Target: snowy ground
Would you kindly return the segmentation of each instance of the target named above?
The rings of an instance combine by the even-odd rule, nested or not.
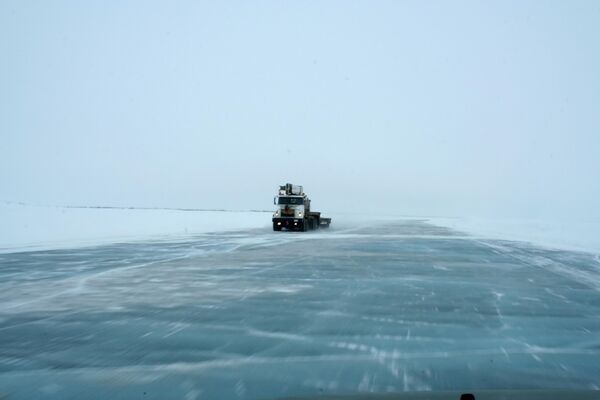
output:
[[[113,243],[121,241],[144,240],[155,238],[166,239],[176,239],[199,233],[261,227],[270,225],[270,214],[262,212],[226,211],[193,211],[154,209],[133,209],[77,208],[38,206],[4,203],[0,203],[0,220],[2,224],[0,231],[0,253],[17,251],[25,249],[31,250],[65,248],[80,246]]]
[[[263,399],[330,394],[493,389],[600,389],[600,258],[593,253],[551,250],[523,243],[473,238],[452,230],[413,220],[372,227],[334,226],[331,230],[305,233],[272,233],[268,228],[225,233],[199,234],[181,241],[175,239],[113,244],[103,246],[0,254],[0,398],[19,399],[43,398],[182,399]]]
[[[14,203],[0,202],[0,220],[2,224],[0,231],[0,253],[28,250],[38,250],[77,247],[126,241],[136,241],[158,239],[184,240],[194,234],[266,227],[270,226],[271,212],[252,211],[187,211],[175,209],[81,208],[23,205]],[[370,225],[373,221],[384,223],[396,220],[426,220],[433,224],[468,233],[475,238],[514,240],[529,242],[549,248],[600,253],[600,221],[591,218],[583,221],[571,220],[499,219],[467,218],[378,216],[352,213],[333,214],[325,213],[334,220],[335,227],[353,228],[359,225]]]
[[[470,235],[489,239],[500,239],[529,242],[549,248],[593,252],[600,254],[600,221],[593,217],[583,220],[556,218],[550,220],[534,219],[518,219],[453,218],[426,218],[431,223],[470,233]]]

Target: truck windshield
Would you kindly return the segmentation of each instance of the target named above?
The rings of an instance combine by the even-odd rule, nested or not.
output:
[[[278,204],[296,204],[300,205],[303,204],[303,198],[301,197],[279,197],[278,200]]]

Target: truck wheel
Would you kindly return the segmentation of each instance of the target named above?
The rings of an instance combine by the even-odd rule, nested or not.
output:
[[[275,223],[273,223],[273,231],[281,231],[281,229],[282,229],[280,225],[278,225]]]

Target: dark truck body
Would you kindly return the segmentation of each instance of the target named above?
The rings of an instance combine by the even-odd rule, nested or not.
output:
[[[280,187],[279,193],[274,202],[278,207],[272,219],[274,231],[288,230],[295,231],[306,231],[329,227],[331,222],[331,218],[321,217],[321,212],[314,212],[310,210],[310,200],[303,191],[302,186],[293,185],[289,183]]]

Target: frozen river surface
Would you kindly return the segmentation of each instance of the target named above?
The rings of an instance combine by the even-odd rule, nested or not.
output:
[[[542,249],[524,243],[473,239],[457,232],[416,221],[405,221],[374,228],[337,229],[300,234],[263,230],[201,235],[187,240],[128,243],[74,249],[0,254],[0,399],[78,399],[85,398],[138,399],[266,399],[334,394],[497,389],[572,389],[597,390],[600,386],[600,259],[594,254]]]

